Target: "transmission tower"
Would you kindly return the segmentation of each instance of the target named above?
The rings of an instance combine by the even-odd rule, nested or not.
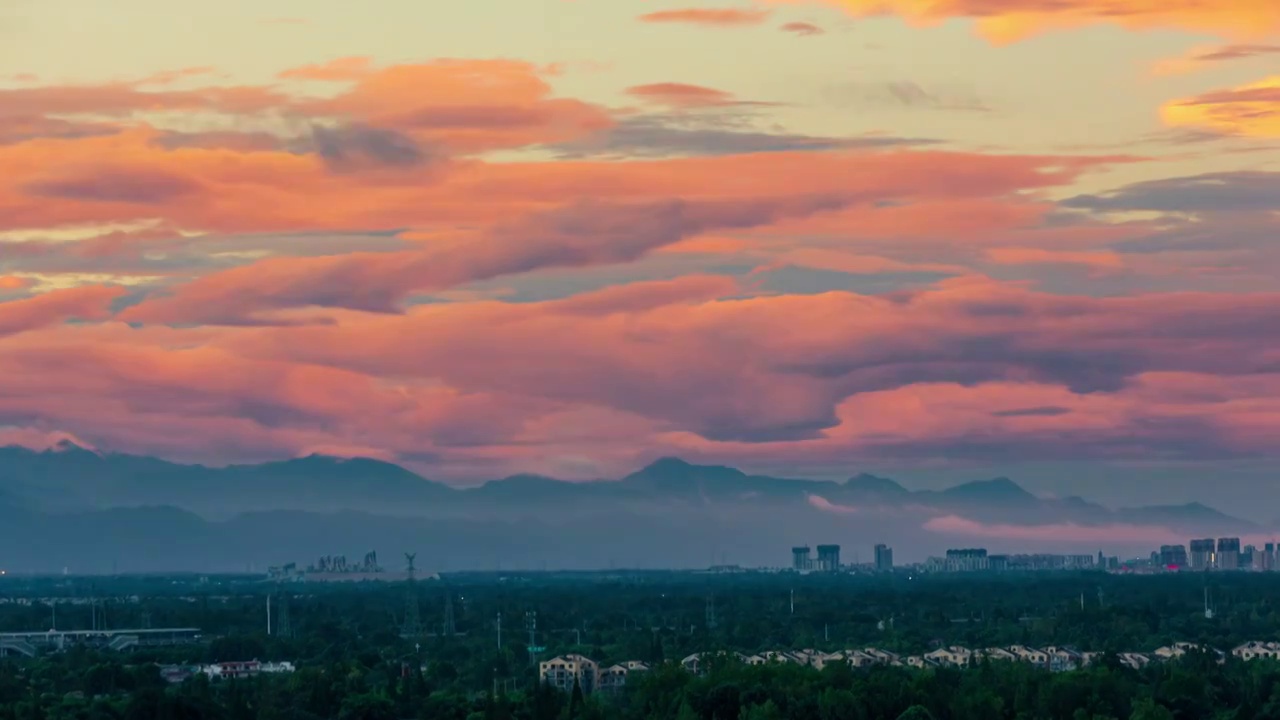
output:
[[[526,629],[529,634],[529,652],[531,665],[536,665],[538,652],[540,649],[536,644],[537,615],[536,611],[529,611],[525,613]]]
[[[407,588],[405,617],[401,632],[402,638],[418,638],[421,634],[421,627],[418,601],[414,576],[414,561],[417,553],[405,553],[407,565]]]
[[[451,591],[446,592],[445,603],[445,612],[443,628],[443,634],[448,637],[453,637],[456,633],[454,610]]]
[[[288,638],[292,636],[289,606],[289,597],[287,593],[281,593],[279,600],[279,619],[277,623],[277,635]]]

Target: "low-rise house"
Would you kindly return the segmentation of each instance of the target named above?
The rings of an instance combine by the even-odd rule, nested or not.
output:
[[[647,671],[650,666],[640,661],[628,661],[624,663],[619,663],[600,670],[598,675],[596,689],[601,692],[608,693],[615,693],[620,691],[625,687],[628,677],[634,673]]]
[[[1225,653],[1212,647],[1186,642],[1176,642],[1171,645],[1159,648],[1151,653],[1156,657],[1163,660],[1169,660],[1183,657],[1186,653],[1197,650],[1215,655],[1220,663],[1225,659]]]
[[[1141,653],[1135,653],[1125,652],[1118,655],[1121,664],[1135,670],[1139,670],[1147,666],[1152,662],[1152,658],[1148,655]]]
[[[924,658],[931,661],[935,664],[954,667],[963,667],[968,665],[969,661],[972,656],[972,652],[968,649],[960,646],[952,646],[934,650],[924,655]]]
[[[906,656],[901,658],[900,663],[908,667],[917,668],[935,667],[937,663],[925,656],[916,655]]]
[[[1160,647],[1153,651],[1152,655],[1156,658],[1162,660],[1168,660],[1182,657],[1187,652],[1185,648],[1179,647],[1175,645],[1164,646]]]
[[[859,668],[881,663],[880,659],[862,650],[851,649],[844,652],[846,662],[853,667]]]
[[[1251,641],[1234,648],[1231,652],[1233,656],[1245,661],[1262,658],[1267,659],[1280,659],[1280,643],[1270,642]]]
[[[974,654],[989,660],[1010,661],[1015,661],[1020,660],[1018,656],[1008,650],[998,647],[993,647],[976,651]]]
[[[900,664],[900,658],[898,654],[872,647],[869,647],[864,649],[864,653],[874,658],[878,662],[891,665]]]
[[[177,684],[183,682],[203,670],[198,666],[168,665],[164,665],[159,667],[159,672],[162,679],[169,683]]]
[[[1073,648],[1066,646],[1048,646],[1042,650],[1048,655],[1048,668],[1054,672],[1068,671],[1077,669],[1083,665],[1083,655]]]
[[[539,680],[544,683],[563,691],[569,692],[577,684],[584,693],[591,693],[595,688],[600,671],[599,664],[587,657],[577,654],[568,654],[539,663]]]
[[[773,651],[766,651],[760,654],[767,662],[789,663],[800,664],[807,664],[807,659],[797,652],[772,650]]]
[[[238,661],[215,663],[203,667],[202,672],[212,679],[229,679],[250,677],[261,672],[262,663],[256,660],[249,661]]]
[[[1011,645],[1007,649],[1016,656],[1021,661],[1040,666],[1048,665],[1049,657],[1044,651],[1029,647],[1020,645]]]

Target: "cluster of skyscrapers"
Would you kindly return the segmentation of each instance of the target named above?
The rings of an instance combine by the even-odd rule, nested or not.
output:
[[[816,545],[817,557],[811,556],[811,549],[808,545],[792,547],[792,570],[799,572],[839,572],[846,569],[841,563],[840,546],[832,544]],[[874,570],[881,572],[893,571],[894,565],[892,548],[884,544],[877,544],[874,549]]]
[[[1280,547],[1275,543],[1266,543],[1261,549],[1249,544],[1242,549],[1239,537],[1192,539],[1188,546],[1182,545],[1164,545],[1150,555],[1150,564],[1143,560],[1121,562],[1120,558],[1079,554],[989,554],[985,548],[948,549],[944,557],[930,557],[926,562],[913,566],[917,571],[940,572],[1079,570],[1143,571],[1176,570],[1245,570],[1280,571]],[[792,547],[792,570],[796,572],[892,572],[894,567],[893,549],[883,543],[874,547],[874,563],[842,565],[840,545],[825,544],[816,546],[816,558],[808,545]]]
[[[964,549],[948,549],[944,557],[930,557],[921,568],[927,572],[1021,571],[1084,570],[1106,567],[1106,559],[1100,555],[1024,554],[989,554],[985,548],[968,548]]]
[[[1185,545],[1165,545],[1152,554],[1152,563],[1167,568],[1188,568],[1194,570],[1252,570],[1271,571],[1277,569],[1277,543],[1266,543],[1261,550],[1250,544],[1241,549],[1239,538],[1191,539],[1189,554]]]

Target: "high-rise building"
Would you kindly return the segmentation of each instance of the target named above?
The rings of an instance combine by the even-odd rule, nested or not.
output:
[[[1217,542],[1217,551],[1215,561],[1215,565],[1216,569],[1231,570],[1238,569],[1239,565],[1240,542],[1238,538],[1219,538]]]
[[[963,572],[983,570],[989,569],[988,554],[986,548],[969,548],[965,549],[947,549],[944,563],[947,571],[952,572]]]
[[[1239,568],[1252,570],[1259,569],[1262,561],[1261,554],[1254,545],[1246,545],[1240,553],[1239,558]]]
[[[1276,547],[1274,542],[1264,544],[1263,563],[1261,569],[1265,571],[1272,571],[1276,569]]]
[[[831,544],[817,545],[817,563],[815,569],[825,572],[838,572],[841,566],[840,557],[840,546]]]
[[[1188,565],[1188,554],[1185,546],[1181,545],[1162,545],[1159,552],[1159,564],[1164,567],[1184,567]]]
[[[891,548],[884,544],[877,544],[874,549],[875,557],[875,569],[879,572],[889,572],[893,570],[893,552]]]
[[[802,572],[810,570],[812,563],[810,556],[810,548],[807,546],[797,546],[792,548],[793,560],[793,570]]]
[[[1205,570],[1213,566],[1214,552],[1214,539],[1195,539],[1190,542],[1190,565],[1193,570]]]

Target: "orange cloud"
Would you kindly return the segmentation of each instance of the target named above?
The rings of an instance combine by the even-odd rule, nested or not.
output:
[[[639,16],[641,21],[651,23],[674,23],[693,24],[716,27],[730,27],[762,24],[770,15],[769,11],[748,9],[682,9],[654,12]]]
[[[657,83],[630,87],[626,90],[628,94],[645,100],[676,107],[698,107],[732,105],[735,101],[732,94],[711,88],[680,83]]]
[[[340,58],[324,63],[309,65],[288,69],[279,73],[278,77],[282,79],[289,79],[340,82],[358,80],[375,72],[371,58],[361,56]]]
[[[1265,371],[1277,360],[1267,329],[1276,324],[1276,296],[1171,294],[1132,298],[1059,297],[988,281],[949,282],[923,292],[871,296],[846,293],[745,297],[731,278],[694,276],[611,288],[550,301],[515,303],[476,301],[421,305],[392,316],[338,311],[327,326],[230,328],[63,324],[58,312],[23,321],[29,331],[0,338],[0,414],[71,432],[95,445],[197,460],[278,457],[309,448],[367,448],[393,457],[439,456],[439,466],[468,476],[546,468],[552,457],[590,457],[612,472],[630,468],[639,453],[660,449],[734,463],[803,463],[833,467],[856,461],[980,463],[985,460],[1253,457],[1270,452],[1280,424],[1280,384]]]
[[[1102,159],[1035,158],[904,152],[882,153],[776,154],[647,162],[472,165],[463,173],[444,176],[434,189],[417,186],[404,196],[413,203],[401,208],[377,204],[378,193],[368,190],[343,199],[343,181],[336,179],[294,200],[283,193],[255,212],[313,227],[320,221],[340,228],[344,210],[354,208],[366,222],[407,226],[442,221],[444,211],[475,222],[530,207],[522,219],[501,220],[483,231],[472,228],[447,241],[426,243],[422,249],[397,253],[359,253],[311,258],[277,258],[209,275],[125,311],[124,318],[153,322],[265,322],[276,311],[317,306],[390,312],[411,292],[442,290],[471,282],[554,267],[569,268],[630,261],[709,232],[773,228],[791,233],[791,221],[892,199],[928,202],[934,198],[997,196],[1066,182]],[[961,236],[960,226],[948,227],[946,213],[934,219],[909,206],[897,215],[933,233],[940,227]],[[864,257],[857,261],[870,272],[922,268]],[[334,202],[313,210],[317,192],[329,191]],[[596,203],[564,204],[566,198],[599,197]],[[180,194],[169,206],[171,212],[193,199]],[[242,223],[257,216],[247,211],[227,220]],[[397,186],[387,181],[374,189],[392,194]],[[968,223],[980,215],[958,205]],[[670,200],[682,196],[703,198],[695,203]],[[214,169],[203,180],[217,179]],[[295,202],[298,216],[288,214]]]
[[[1161,109],[1162,119],[1167,126],[1210,131],[1221,134],[1271,138],[1280,137],[1280,76],[1274,76],[1252,84],[1233,89],[1212,92],[1186,99],[1166,103]]]
[[[931,24],[954,18],[972,19],[983,36],[996,43],[1010,43],[1046,30],[1112,23],[1131,30],[1171,28],[1243,38],[1263,38],[1280,30],[1280,6],[1271,0],[1238,0],[1226,3],[1215,0],[1028,0],[866,0],[766,0],[775,4],[810,4],[817,2],[834,6],[858,17],[894,14],[916,24]]]
[[[381,376],[430,378],[469,392],[527,397],[606,408],[646,418],[677,433],[663,440],[708,456],[747,458],[796,453],[835,462],[854,455],[896,457],[990,454],[1008,461],[1017,448],[1039,458],[1069,457],[1082,452],[1103,457],[1160,457],[1177,454],[1265,452],[1265,434],[1280,429],[1280,385],[1263,373],[1274,351],[1264,329],[1275,322],[1275,296],[1160,295],[1135,298],[1056,297],[987,281],[943,282],[936,290],[882,297],[833,292],[806,296],[716,297],[726,289],[699,281],[681,285],[666,304],[640,302],[647,289],[619,296],[617,288],[569,300],[519,304],[487,302],[416,307],[402,314],[376,317],[340,315],[328,326],[265,328],[238,337],[233,346],[244,353],[347,368]],[[1230,333],[1212,320],[1224,311],[1235,319]],[[408,337],[432,338],[428,345],[403,342]],[[1218,375],[1218,385],[1195,379]]]
[[[364,58],[347,58],[324,65],[299,68],[283,72],[281,77],[356,81],[350,88],[332,97],[294,102],[294,111],[315,117],[337,117],[403,131],[423,141],[436,143],[462,153],[568,141],[612,126],[614,121],[607,111],[582,101],[552,97],[552,89],[534,64],[511,60],[441,60],[371,69]]]
[[[1181,57],[1159,61],[1153,65],[1152,72],[1156,75],[1174,75],[1192,72],[1210,64],[1266,56],[1280,53],[1280,45],[1266,44],[1233,44],[1229,45],[1196,48]]]
[[[785,32],[789,32],[801,36],[812,36],[826,33],[822,28],[814,24],[806,22],[787,22],[779,28]]]
[[[31,279],[23,277],[13,276],[0,276],[0,291],[19,291],[29,288],[34,283]]]
[[[393,313],[406,294],[416,290],[439,290],[473,281],[555,267],[577,267],[634,260],[654,250],[708,230],[759,226],[785,216],[810,214],[841,205],[835,198],[797,196],[759,199],[753,202],[691,203],[680,201],[610,205],[584,202],[495,226],[484,238],[420,252],[388,253],[361,253],[315,258],[277,258],[209,275],[177,288],[172,296],[148,300],[125,311],[121,317],[131,321],[248,324],[272,321],[262,314],[277,310],[317,306]]]
[[[109,316],[109,303],[124,294],[123,288],[94,286],[53,291],[27,298],[0,303],[0,336],[16,334],[73,319],[88,320],[102,320]]]
[[[1117,270],[1124,266],[1124,261],[1118,253],[1107,251],[1086,252],[1049,250],[1041,248],[1000,247],[987,249],[986,256],[989,260],[997,264],[1004,265],[1059,264],[1080,265],[1099,271]]]

